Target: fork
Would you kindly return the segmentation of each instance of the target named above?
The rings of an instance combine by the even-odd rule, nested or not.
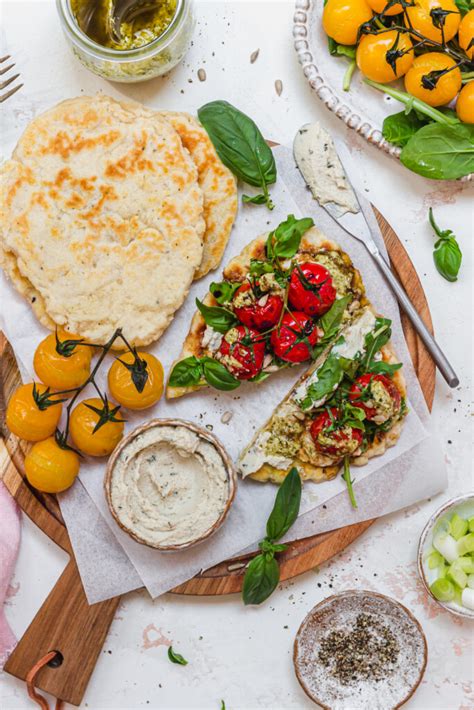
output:
[[[16,80],[21,75],[18,73],[12,76],[3,80],[2,78],[4,74],[11,70],[16,64],[13,63],[5,67],[0,67],[0,92],[1,92]],[[4,102],[19,90],[23,85],[22,83],[16,85],[4,93],[0,93],[0,103]],[[0,58],[0,65],[1,65],[11,58],[9,54]]]

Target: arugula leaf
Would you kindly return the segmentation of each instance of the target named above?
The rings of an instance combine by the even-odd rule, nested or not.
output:
[[[250,274],[255,276],[259,276],[266,273],[272,273],[274,270],[273,265],[266,261],[261,260],[251,259],[250,264]]]
[[[221,282],[212,282],[210,285],[209,290],[218,303],[222,305],[231,301],[235,293],[242,284],[238,282],[236,283],[223,281]]]
[[[462,261],[462,253],[457,241],[456,237],[451,229],[441,230],[435,221],[431,206],[429,212],[429,221],[438,239],[435,243],[433,256],[436,267],[439,273],[447,280],[451,282],[456,281]]]
[[[168,657],[171,662],[176,664],[183,665],[187,665],[188,663],[181,654],[177,654],[173,649],[171,645],[169,648],[168,646]]]
[[[339,331],[345,309],[352,299],[352,295],[348,295],[336,300],[335,300],[331,307],[321,318],[319,324],[324,333],[323,337],[325,342],[330,341]]]
[[[401,162],[411,170],[427,178],[443,180],[456,179],[474,171],[474,125],[468,124],[443,125],[438,123],[431,123],[422,127],[411,137],[403,148],[400,157]]]
[[[277,540],[285,535],[297,518],[300,506],[301,496],[301,481],[298,472],[296,468],[293,467],[278,490],[273,509],[268,519],[266,528],[267,536],[270,540]]]
[[[266,600],[272,593],[278,585],[280,577],[280,570],[278,562],[271,553],[258,554],[250,563],[247,568],[244,579],[242,591],[242,597],[245,605],[254,604],[259,604]]]
[[[236,378],[219,362],[211,358],[201,358],[203,376],[207,383],[218,390],[229,391],[236,389],[240,386],[241,382]]]
[[[198,118],[208,133],[217,152],[222,161],[233,173],[236,177],[248,184],[261,188],[268,208],[272,210],[273,206],[268,191],[268,186],[276,181],[277,171],[273,154],[253,120],[226,101],[218,100],[209,103],[198,109]]]
[[[402,363],[387,363],[383,361],[372,361],[367,368],[367,372],[375,374],[385,374],[391,376],[398,370],[402,367]]]
[[[405,146],[408,141],[422,126],[426,124],[428,119],[424,118],[421,120],[415,111],[406,112],[402,111],[388,116],[383,121],[382,133],[385,139],[394,144],[401,147]]]
[[[206,323],[208,325],[218,332],[224,334],[230,329],[238,324],[238,320],[232,311],[230,311],[222,307],[210,306],[206,305],[196,298],[196,304]]]
[[[200,359],[194,356],[190,356],[182,360],[175,364],[169,378],[169,385],[173,387],[181,387],[194,386],[200,384],[203,374]]]
[[[270,233],[266,245],[266,251],[268,259],[283,258],[290,258],[294,256],[299,248],[301,240],[306,231],[314,225],[312,218],[308,218],[296,219],[291,213],[287,219],[278,226],[275,231]]]
[[[366,371],[374,360],[375,355],[389,340],[391,336],[391,319],[380,318],[376,318],[374,329],[365,335],[365,353],[361,361],[361,366],[364,371]]]

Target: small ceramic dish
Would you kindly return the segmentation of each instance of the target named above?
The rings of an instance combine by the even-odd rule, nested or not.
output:
[[[294,665],[298,680],[308,697],[327,710],[342,710],[349,707],[353,710],[391,710],[401,707],[413,694],[423,678],[427,661],[427,645],[425,636],[419,623],[407,608],[387,596],[370,591],[350,590],[325,599],[311,610],[302,623],[296,635],[294,646]],[[343,684],[332,674],[332,669],[324,665],[319,659],[322,639],[333,631],[347,632],[348,627],[355,624],[359,614],[367,614],[387,628],[394,637],[399,649],[397,660],[391,670],[378,680],[360,680]]]
[[[152,420],[134,430],[123,439],[112,454],[108,462],[104,482],[105,493],[110,512],[119,526],[137,542],[159,550],[173,551],[185,549],[203,542],[221,527],[231,507],[236,492],[236,472],[230,457],[218,439],[207,430],[185,420],[164,418]]]
[[[467,518],[474,517],[474,492],[454,498],[448,501],[442,506],[431,516],[423,530],[420,539],[418,549],[418,570],[422,581],[428,593],[435,602],[451,613],[466,618],[474,619],[474,611],[462,606],[455,602],[443,602],[435,598],[431,592],[430,586],[437,578],[438,574],[437,569],[430,570],[427,563],[427,558],[433,550],[433,539],[435,531],[456,512],[462,517]]]

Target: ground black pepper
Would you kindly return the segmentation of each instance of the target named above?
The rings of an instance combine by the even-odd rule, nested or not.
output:
[[[348,630],[334,630],[321,640],[321,646],[318,656],[320,662],[326,667],[331,669],[331,674],[344,685],[363,680],[371,680],[380,681],[388,674],[393,671],[399,655],[399,646],[393,634],[385,625],[369,614],[362,613],[357,616],[355,624]]]

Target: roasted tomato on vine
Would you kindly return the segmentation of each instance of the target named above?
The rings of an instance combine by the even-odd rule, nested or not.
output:
[[[118,411],[120,407],[114,405],[106,400],[104,402],[99,398],[90,398],[83,401],[72,410],[70,418],[69,432],[75,446],[82,452],[88,455],[100,457],[110,454],[122,438],[124,429],[124,423],[121,415]]]
[[[281,325],[274,330],[271,335],[271,344],[274,352],[277,357],[286,362],[297,363],[303,362],[311,358],[312,352],[312,347],[316,345],[319,335],[316,324],[307,314],[301,312],[285,313]]]
[[[59,399],[49,393],[49,388],[40,383],[30,383],[18,387],[9,400],[6,413],[6,425],[12,433],[27,441],[40,441],[54,434],[61,415],[62,406]]]
[[[367,419],[373,421],[378,424],[382,424],[390,419],[400,410],[401,400],[401,394],[392,380],[385,375],[381,374],[366,373],[355,380],[351,387],[349,394],[349,398],[352,405],[361,408],[365,413]]]
[[[246,326],[260,331],[264,331],[269,329],[276,325],[279,320],[283,306],[283,301],[282,297],[276,294],[268,293],[263,293],[260,289],[259,283],[252,284],[246,280],[237,290],[234,296],[233,302],[234,312],[241,323]]]
[[[140,410],[151,406],[159,400],[163,391],[163,381],[164,375],[163,368],[159,360],[148,352],[139,352],[133,353],[129,351],[116,358],[108,373],[108,387],[113,398],[120,404],[132,410]]]
[[[336,298],[336,293],[330,272],[321,264],[308,262],[306,263],[297,264],[292,271],[290,279],[288,298],[290,305],[295,309],[313,317],[323,315],[332,305]]]
[[[224,336],[217,352],[217,358],[229,371],[233,376],[240,380],[248,380],[258,375],[262,370],[265,351],[265,342],[260,333],[256,330],[240,325],[229,330]]]
[[[341,418],[340,412],[338,408],[332,407],[316,417],[312,423],[310,428],[310,432],[316,448],[322,454],[330,457],[339,459],[345,456],[354,454],[361,445],[363,441],[363,434],[361,430],[344,424]]]
[[[54,389],[63,390],[81,387],[89,376],[92,353],[92,348],[80,344],[82,338],[59,329],[58,333],[49,334],[38,346],[35,352],[33,362],[35,371],[41,381],[46,385]]]
[[[31,485],[42,492],[53,493],[58,493],[67,489],[73,484],[78,473],[80,465],[78,455],[74,451],[60,447],[54,437],[50,437],[35,444],[26,455],[24,464],[26,476]]]

